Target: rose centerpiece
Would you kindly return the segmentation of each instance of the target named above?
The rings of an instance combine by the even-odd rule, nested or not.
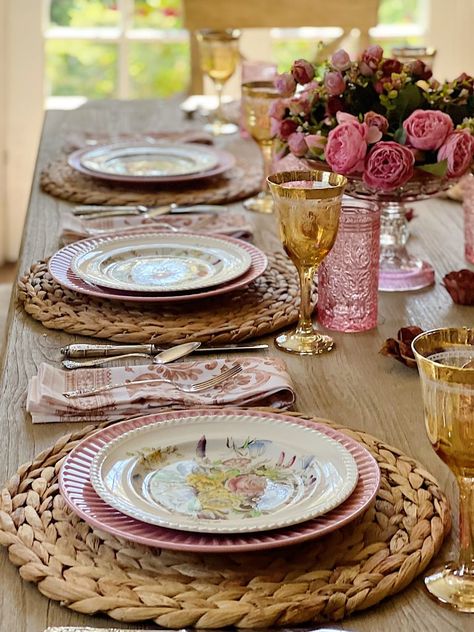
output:
[[[290,72],[278,75],[275,83],[282,97],[272,107],[272,129],[276,137],[276,148],[279,158],[289,153],[318,169],[326,168],[349,177],[346,192],[353,196],[379,201],[382,210],[380,289],[391,291],[418,289],[434,283],[434,272],[431,266],[410,256],[406,248],[408,233],[406,219],[406,203],[426,198],[446,188],[470,169],[474,154],[474,79],[464,73],[454,80],[441,83],[432,78],[432,72],[421,59],[405,64],[396,59],[385,58],[381,47],[374,45],[366,49],[358,61],[352,61],[346,51],[340,50],[322,64],[314,65],[304,59],[295,61]]]

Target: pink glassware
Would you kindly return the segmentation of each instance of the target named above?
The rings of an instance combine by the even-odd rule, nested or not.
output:
[[[465,237],[464,247],[465,257],[467,261],[474,264],[474,176],[470,175],[464,179],[462,184],[463,196],[464,222],[464,239]]]
[[[368,201],[354,199],[344,196],[342,206],[338,233],[334,246],[319,268],[318,279],[318,320],[321,325],[333,330],[345,332],[356,332],[365,331],[376,327],[377,321],[380,236],[380,210],[377,204]]]

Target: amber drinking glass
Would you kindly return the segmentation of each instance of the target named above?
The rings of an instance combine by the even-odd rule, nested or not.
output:
[[[239,45],[240,31],[236,29],[218,30],[205,29],[197,32],[197,38],[199,46],[201,70],[213,81],[217,93],[218,103],[213,124],[205,126],[206,130],[216,135],[231,134],[238,131],[238,126],[227,121],[224,116],[222,106],[222,96],[224,85],[234,73],[240,58]]]
[[[332,248],[337,234],[343,191],[347,181],[345,177],[331,172],[313,170],[275,173],[267,178],[274,201],[278,219],[281,239],[286,252],[298,270],[301,289],[301,296],[299,320],[296,330],[280,334],[275,340],[278,347],[285,351],[302,355],[315,355],[330,351],[334,344],[332,339],[316,330],[312,321],[312,295],[314,276],[320,263]]]
[[[463,327],[438,329],[422,333],[414,339],[412,345],[421,379],[426,429],[429,438],[437,454],[448,466],[456,477],[459,489],[459,555],[457,560],[433,571],[425,577],[425,585],[431,595],[441,602],[463,612],[474,612],[474,329]]]
[[[243,116],[246,129],[259,146],[263,158],[264,178],[261,192],[255,197],[249,199],[244,202],[244,207],[249,210],[264,213],[273,213],[273,200],[266,181],[269,175],[273,157],[274,139],[271,130],[271,122],[269,110],[272,103],[281,96],[271,81],[253,81],[242,84],[242,104]]]

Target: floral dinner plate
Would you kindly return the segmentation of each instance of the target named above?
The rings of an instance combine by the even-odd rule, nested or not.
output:
[[[248,533],[274,529],[296,524],[326,513],[346,500],[357,484],[358,472],[354,458],[343,445],[312,428],[274,418],[256,417],[242,414],[200,415],[165,421],[125,432],[100,450],[91,463],[91,482],[98,495],[107,503],[123,513],[148,523],[179,530],[203,533]]]
[[[119,290],[138,292],[176,292],[200,289],[217,285],[230,281],[240,276],[250,268],[251,257],[248,251],[241,246],[239,241],[230,241],[207,235],[163,232],[150,234],[136,234],[98,242],[91,242],[90,248],[76,255],[71,262],[72,271],[86,282]]]
[[[101,448],[129,430],[165,421],[184,418],[190,415],[221,415],[229,410],[207,409],[203,408],[150,414],[109,425],[93,433],[80,442],[66,457],[59,474],[59,482],[61,493],[68,506],[84,520],[94,527],[120,538],[151,547],[202,553],[218,553],[260,551],[294,545],[321,537],[347,524],[366,511],[376,496],[380,482],[380,470],[376,461],[369,451],[357,441],[324,423],[278,414],[277,418],[315,429],[341,443],[354,457],[360,475],[355,489],[345,502],[327,513],[306,522],[280,529],[257,533],[223,534],[191,533],[148,524],[125,514],[105,503],[96,493],[90,481],[90,468],[93,458]],[[275,413],[257,411],[239,410],[240,413],[262,418],[275,418]]]

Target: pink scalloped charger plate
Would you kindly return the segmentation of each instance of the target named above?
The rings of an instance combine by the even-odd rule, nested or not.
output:
[[[236,244],[250,254],[251,260],[250,268],[242,275],[234,280],[204,291],[158,294],[128,292],[106,288],[86,282],[76,275],[72,269],[71,263],[74,257],[89,250],[96,244],[116,239],[121,235],[110,234],[97,237],[93,237],[69,244],[54,254],[49,261],[48,268],[52,276],[61,286],[76,292],[104,299],[132,302],[150,302],[154,303],[165,302],[170,303],[202,299],[227,293],[241,288],[247,285],[263,274],[268,264],[267,257],[261,250],[245,241],[221,235],[212,237]],[[182,234],[193,235],[199,233],[185,232]],[[164,231],[153,231],[160,235]],[[147,235],[153,234],[147,230]]]
[[[124,421],[98,431],[84,440],[68,454],[62,466],[59,477],[60,491],[69,507],[90,525],[118,537],[152,547],[197,552],[219,553],[264,550],[292,545],[321,537],[352,521],[366,510],[375,498],[380,484],[380,470],[374,457],[360,444],[346,435],[324,424],[282,415],[241,409],[192,409],[154,414]],[[222,535],[184,532],[151,525],[123,514],[105,503],[95,492],[90,480],[90,469],[93,458],[101,448],[124,433],[139,427],[171,420],[200,416],[219,416],[230,411],[247,416],[270,418],[275,417],[280,421],[310,427],[341,443],[355,459],[360,474],[355,490],[345,502],[326,514],[300,524],[282,529],[256,533],[233,535]]]

